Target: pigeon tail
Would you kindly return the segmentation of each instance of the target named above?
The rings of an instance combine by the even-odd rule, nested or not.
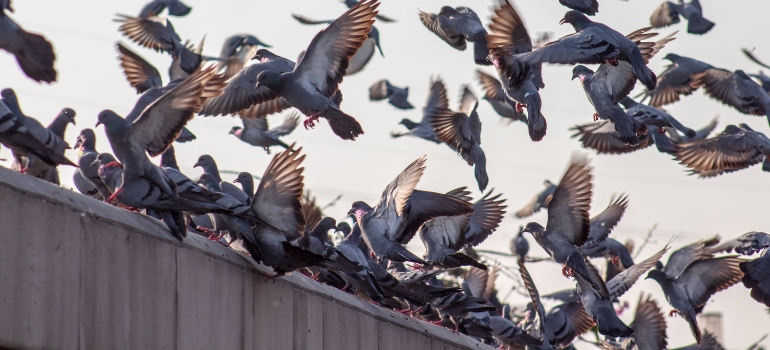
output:
[[[618,134],[619,139],[626,144],[633,146],[638,145],[639,141],[636,134],[634,123],[630,117],[621,110],[616,113],[612,113],[609,117],[610,121],[614,124],[615,129]]]
[[[571,255],[569,256],[565,264],[574,271],[574,273],[578,275],[591,285],[593,289],[597,291],[597,293],[602,294],[607,293],[607,288],[603,285],[598,285],[597,282],[593,280],[583,257],[577,250]],[[604,284],[603,280],[601,283]]]
[[[613,337],[628,337],[633,335],[634,331],[619,319],[615,311],[610,307],[608,308],[602,308],[598,311],[598,315],[593,315],[597,322],[597,327],[600,333],[606,336]]]
[[[192,51],[186,47],[182,46],[178,53],[180,61],[180,68],[184,71],[189,74],[193,74],[200,67],[202,60],[201,55]]]
[[[479,31],[473,36],[472,40],[474,44],[474,59],[476,64],[481,65],[487,65],[487,66],[492,64],[488,59],[489,54],[487,38],[486,39],[487,33],[483,31]]]
[[[390,260],[397,262],[403,262],[408,261],[424,265],[428,265],[430,264],[418,257],[414,254],[409,251],[401,245],[397,243],[395,243],[392,248],[388,250],[386,257]]]
[[[528,129],[531,140],[536,142],[542,140],[546,133],[547,125],[546,120],[542,114],[541,111],[542,102],[539,93],[533,93],[526,97],[528,115],[527,118]]]
[[[699,15],[691,17],[688,21],[688,27],[687,29],[688,33],[700,35],[705,34],[713,28],[715,24]]]
[[[186,228],[186,224],[183,216],[181,212],[171,211],[164,211],[166,210],[158,212],[173,236],[178,240],[182,242],[184,238],[187,234]]]
[[[657,82],[657,78],[654,72],[647,67],[642,56],[640,51],[636,49],[629,54],[629,58],[635,75],[649,91],[655,90]]]
[[[701,344],[702,336],[701,332],[698,326],[696,316],[694,311],[692,311],[685,313],[681,313],[688,323],[695,338],[698,345],[700,345]]]
[[[18,63],[24,73],[30,78],[38,82],[43,82],[50,83],[56,81],[57,73],[54,67],[55,55],[53,47],[43,36],[27,32],[23,30],[16,31],[20,37],[22,49],[14,53]]]
[[[168,5],[168,13],[171,15],[180,17],[182,16],[186,16],[191,10],[191,8],[185,4],[180,1],[171,1]]]
[[[446,261],[443,265],[449,267],[472,266],[476,267],[483,270],[488,270],[488,268],[485,264],[481,263],[470,257],[462,253],[456,253],[446,257]]]
[[[344,113],[333,106],[331,106],[321,115],[327,119],[334,133],[344,140],[352,140],[364,133],[363,129],[356,119]]]

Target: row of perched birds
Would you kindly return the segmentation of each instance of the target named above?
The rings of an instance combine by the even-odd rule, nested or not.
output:
[[[303,125],[310,129],[323,116],[338,137],[352,141],[364,133],[357,120],[340,109],[342,94],[338,87],[344,76],[361,71],[379,48],[379,32],[373,27],[374,21],[393,22],[377,13],[378,0],[346,1],[349,9],[335,20],[321,21],[295,16],[302,24],[326,24],[294,62],[264,48],[270,47],[250,34],[228,37],[218,58],[202,56],[202,47],[185,44],[162,12],[183,17],[192,9],[178,0],[152,0],[136,17],[119,14],[120,32],[141,46],[171,54],[170,81],[164,86],[158,70],[123,44],[117,44],[121,66],[130,84],[142,95],[125,118],[108,109],[98,114],[98,125],[103,124],[113,153],[98,153],[93,129],[82,129],[74,146],[80,154],[76,163],[65,158],[64,128],[75,121],[75,111],[66,107],[48,128],[22,112],[19,98],[11,88],[2,90],[0,104],[0,142],[13,150],[15,170],[58,184],[57,165],[77,166],[73,181],[80,193],[163,221],[173,236],[182,242],[190,231],[244,250],[256,262],[273,268],[276,277],[295,270],[372,302],[505,347],[565,348],[592,327],[606,337],[596,344],[603,348],[665,349],[667,345],[665,320],[657,303],[648,296],[640,299],[632,325],[621,322],[614,304],[643,274],[659,283],[672,309],[688,321],[700,347],[719,348],[713,335],[701,333],[696,318],[712,295],[741,281],[754,299],[770,307],[770,235],[752,231],[720,245],[718,238],[695,242],[672,253],[664,266],[660,261],[669,246],[636,264],[628,246],[608,237],[628,207],[628,196],[617,197],[601,214],[589,219],[593,182],[587,158],[575,156],[558,184],[546,181],[546,188],[514,215],[522,219],[546,207],[549,216],[545,225],[529,222],[512,241],[512,254],[517,257],[519,277],[532,302],[520,309],[501,303],[493,283],[506,266],[488,267],[474,248],[497,230],[505,214],[505,198],[490,191],[473,203],[466,186],[442,194],[415,189],[426,168],[426,157],[418,158],[386,186],[378,203],[353,202],[349,213],[354,225],[325,216],[304,187],[302,147],[279,140],[299,125],[300,113],[306,116]],[[770,115],[770,94],[742,71],[729,72],[689,58],[668,54],[672,64],[659,78],[646,65],[673,38],[673,34],[652,42],[649,27],[624,35],[585,16],[598,12],[597,0],[559,0],[571,9],[561,21],[573,25],[575,33],[545,44],[534,44],[513,4],[497,1],[488,32],[472,9],[443,7],[438,14],[419,12],[424,25],[456,49],[464,50],[471,41],[476,64],[495,66],[497,77],[478,70],[477,76],[493,109],[505,118],[526,122],[531,140],[540,141],[548,129],[539,92],[544,86],[541,64],[600,64],[596,72],[583,65],[574,66],[573,78],[579,78],[599,122],[574,127],[584,147],[603,153],[628,153],[654,144],[704,178],[762,163],[769,170],[770,139],[744,125],[729,125],[722,134],[708,139],[716,121],[697,131],[686,127],[659,108],[702,87],[711,96],[747,114]],[[235,181],[239,186],[222,180],[214,158],[203,154],[194,165],[204,171],[196,181],[179,171],[172,142],[189,142],[196,138],[184,125],[196,115],[239,115],[244,125],[229,132],[245,142],[269,150],[276,145],[286,149],[275,155],[260,178],[243,171]],[[408,131],[391,136],[413,136],[448,145],[473,167],[478,187],[483,192],[489,184],[476,96],[464,86],[458,111],[450,110],[445,84],[435,78],[420,122],[401,120]],[[0,0],[0,47],[15,54],[24,73],[38,81],[55,81],[53,47],[41,36],[25,32],[7,16],[11,0]],[[530,232],[552,261],[562,264],[564,275],[576,279],[577,288],[542,296],[564,302],[546,311],[526,265],[542,259],[530,259],[524,232]],[[666,26],[686,17],[690,34],[703,34],[714,25],[702,17],[698,1],[662,4],[651,18],[654,27]],[[407,90],[382,79],[370,87],[370,100],[387,100],[398,109],[411,109]],[[265,117],[292,107],[296,109],[277,127],[269,128]],[[628,97],[638,78],[646,88],[647,105]],[[418,234],[427,251],[421,258],[404,247]],[[606,276],[602,277],[589,258],[607,258]],[[344,236],[334,245],[330,231]],[[752,260],[739,257],[762,253]],[[159,166],[149,158],[160,156]]]

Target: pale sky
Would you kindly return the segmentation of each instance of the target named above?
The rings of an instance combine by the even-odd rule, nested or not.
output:
[[[324,120],[313,130],[298,129],[284,140],[304,146],[305,185],[323,204],[344,193],[337,205],[326,210],[326,214],[342,220],[353,200],[364,200],[373,205],[386,185],[413,160],[427,153],[427,170],[417,188],[441,192],[467,185],[480,198],[472,169],[448,147],[410,138],[391,139],[390,132],[404,128],[396,124],[404,117],[419,121],[432,76],[441,76],[446,84],[452,108],[457,108],[461,86],[468,83],[480,99],[481,95],[471,51],[458,52],[425,28],[418,19],[417,11],[437,12],[444,5],[472,7],[487,24],[492,1],[384,0],[380,12],[399,21],[392,23],[378,23],[384,57],[376,54],[363,72],[345,78],[340,87],[344,95],[342,109],[359,120],[366,133],[354,142],[337,139]],[[595,166],[593,216],[607,206],[612,193],[629,193],[630,207],[612,236],[622,242],[633,237],[639,245],[648,229],[657,222],[658,228],[637,262],[645,259],[674,237],[674,248],[717,233],[728,239],[748,231],[770,231],[766,200],[770,187],[760,166],[706,180],[687,175],[684,167],[652,148],[621,156],[599,156],[586,150]],[[76,1],[27,0],[14,3],[14,19],[29,31],[42,33],[55,45],[58,81],[49,85],[36,83],[24,76],[11,54],[0,53],[0,88],[14,87],[25,113],[47,125],[64,106],[77,110],[77,126],[68,128],[66,139],[72,146],[81,128],[93,128],[98,112],[109,108],[125,116],[138,98],[124,77],[116,57],[115,43],[120,41],[156,65],[167,83],[168,55],[155,53],[129,42],[117,32],[114,13],[138,14],[144,1]],[[483,124],[482,145],[488,160],[489,187],[503,193],[512,213],[542,189],[543,179],[558,181],[572,153],[581,148],[567,128],[591,121],[592,109],[578,81],[571,81],[571,66],[546,66],[543,71],[546,87],[541,93],[549,130],[541,143],[530,142],[525,124],[502,122],[486,101],[480,101],[479,112]],[[206,35],[205,55],[218,56],[225,37],[238,33],[250,33],[272,46],[272,52],[294,60],[322,27],[301,25],[290,17],[291,12],[318,19],[334,19],[346,9],[338,0],[233,1],[186,1],[193,9],[187,17],[170,19],[181,37],[196,42]],[[770,46],[755,46],[767,41],[766,15],[770,12],[770,2],[763,0],[720,1],[701,0],[705,16],[717,25],[704,37],[686,34],[686,22],[658,31],[662,34],[681,31],[649,64],[659,74],[666,64],[662,57],[671,52],[705,61],[717,67],[755,72],[761,68],[743,57],[740,48],[755,48],[758,56],[770,62]],[[200,154],[209,153],[216,159],[221,170],[248,171],[260,176],[271,156],[227,134],[240,120],[229,117],[196,117],[187,125],[199,138],[191,143],[175,145],[180,166],[190,177],[198,177],[202,171],[191,167]],[[743,349],[770,330],[770,316],[762,305],[752,300],[741,283],[713,297],[704,311],[723,313],[724,346],[729,349]],[[747,123],[757,131],[768,132],[767,119],[742,114],[706,97],[699,91],[666,109],[688,127],[698,129],[719,114],[718,132],[728,124]],[[649,25],[649,17],[660,2],[639,0],[600,0],[600,11],[595,18],[625,34]],[[557,25],[566,10],[555,0],[520,0],[515,3],[531,32],[550,31],[557,37],[571,33],[572,27]],[[398,86],[410,86],[410,100],[417,109],[400,111],[384,102],[368,102],[368,86],[385,77]],[[542,294],[572,286],[574,282],[560,276],[560,266],[548,263],[529,265]],[[508,240],[530,219],[518,220],[508,214],[498,230],[480,248],[508,252]],[[639,292],[652,292],[662,310],[670,310],[658,285],[652,281],[640,281],[623,298],[633,306],[621,318],[630,324]],[[667,318],[670,348],[694,343],[694,339],[682,318]],[[97,128],[97,150],[111,151],[102,127]],[[508,292],[512,282],[503,277],[497,283],[501,298]],[[60,169],[64,186],[71,186],[72,167]],[[545,254],[528,234],[533,256]],[[514,292],[507,301],[515,305],[528,301]],[[422,244],[417,238],[407,247],[422,255]],[[545,225],[545,211],[530,218]],[[12,158],[9,150],[0,149],[0,158]],[[269,121],[279,123],[284,115],[275,115]],[[68,151],[68,158],[76,160],[76,151]],[[513,259],[500,261],[514,267]],[[489,66],[482,70],[495,73]]]

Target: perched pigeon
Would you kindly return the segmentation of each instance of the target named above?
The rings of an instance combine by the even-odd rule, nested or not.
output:
[[[25,75],[37,82],[43,82],[50,83],[56,81],[57,73],[54,67],[56,56],[52,44],[44,37],[40,35],[28,32],[22,28],[5,13],[5,9],[12,11],[9,0],[6,5],[0,7],[0,48],[10,53],[15,56],[18,63]]]
[[[385,258],[397,262],[410,261],[428,265],[426,262],[407,250],[403,245],[409,242],[425,222],[435,217],[469,214],[473,211],[471,205],[466,201],[447,195],[417,190],[415,188],[425,168],[426,157],[422,156],[412,163],[388,185],[384,191],[378,204],[373,208],[366,203],[361,201],[354,202],[349,213],[355,215],[356,221],[361,229],[363,237],[372,252],[380,259]]]
[[[708,252],[715,253],[723,252],[730,253],[734,251],[739,254],[744,255],[752,255],[760,252],[770,247],[770,235],[763,232],[751,231],[753,232],[748,232],[736,238],[723,243],[722,244],[709,247]]]
[[[501,85],[506,97],[516,101],[514,112],[520,116],[523,112],[523,108],[527,107],[527,123],[531,141],[540,141],[546,135],[547,123],[541,112],[542,102],[538,90],[544,87],[541,71],[542,63],[533,63],[527,67],[525,76],[514,77],[513,59],[516,55],[531,52],[533,48],[531,39],[521,18],[511,4],[506,1],[500,1],[495,8],[495,12],[491,19],[490,29],[491,33],[488,36],[491,61],[496,68],[501,81]]]
[[[738,125],[728,125],[723,132],[714,137],[682,144],[678,144],[674,153],[675,159],[689,168],[690,174],[697,174],[701,178],[713,177],[724,173],[728,173],[743,169],[763,161],[763,170],[770,171],[770,162],[767,158],[770,153],[770,140],[764,134],[754,131],[745,124]]]
[[[216,203],[227,208],[233,215],[217,213],[208,213],[214,226],[212,232],[207,232],[213,235],[217,235],[216,239],[222,238],[222,232],[226,230],[231,237],[227,245],[238,239],[247,240],[256,245],[256,240],[252,231],[249,223],[246,219],[249,215],[249,203],[235,198],[223,191],[221,187],[212,174],[207,173],[203,173],[197,183],[201,185],[207,190],[219,194]]]
[[[314,38],[302,59],[292,72],[283,73],[267,70],[261,72],[257,77],[257,89],[263,86],[269,89],[257,97],[267,100],[281,97],[309,118],[304,123],[305,127],[312,127],[319,117],[327,118],[334,133],[346,140],[353,140],[363,133],[361,126],[354,118],[342,112],[332,99],[337,91],[350,60],[366,39],[374,20],[379,2],[375,0],[364,0],[348,10]]]
[[[174,16],[179,16],[177,17],[186,16],[191,11],[190,7],[178,0],[153,0],[144,6],[139,15],[140,18],[148,18],[158,16],[163,10],[168,9],[168,14]]]
[[[463,51],[467,48],[467,42],[472,42],[474,45],[474,59],[477,65],[489,65],[490,63],[487,59],[489,52],[487,48],[487,32],[477,14],[471,9],[467,7],[459,7],[443,6],[437,15],[420,11],[419,14],[421,22],[432,32],[438,36],[454,48]]]
[[[299,122],[299,114],[295,112],[287,116],[282,124],[272,129],[268,129],[267,117],[257,118],[247,118],[241,117],[243,127],[234,126],[229,133],[251,145],[261,147],[270,155],[270,146],[280,146],[287,149],[289,146],[278,138],[289,134],[295,129]]]
[[[418,123],[405,118],[399,123],[409,130],[404,133],[391,133],[391,137],[396,138],[407,135],[417,137],[437,143],[440,143],[432,125],[432,118],[437,111],[448,109],[448,99],[446,89],[443,83],[439,78],[431,81],[431,89],[426,104],[423,108],[423,113],[422,120]]]
[[[461,292],[457,292],[434,299],[429,304],[436,309],[441,317],[449,317],[456,325],[456,331],[459,324],[458,319],[470,313],[477,312],[487,312],[495,310],[495,306],[490,303],[486,300],[480,297],[471,296]]]
[[[249,201],[248,195],[234,184],[222,180],[218,167],[214,159],[210,155],[204,154],[199,157],[193,167],[201,167],[205,173],[211,174],[216,182],[217,182],[222,189],[222,191],[239,201],[245,203]]]
[[[369,90],[369,99],[372,101],[377,101],[387,99],[390,104],[399,109],[406,110],[414,108],[408,100],[409,87],[401,88],[391,85],[388,80],[383,79],[373,84]]]
[[[73,182],[78,191],[84,194],[100,200],[106,200],[111,193],[101,180],[98,174],[98,165],[94,166],[93,164],[99,154],[96,150],[96,138],[93,129],[83,129],[79,135],[73,148],[78,151],[78,166],[73,175]]]
[[[271,46],[264,43],[254,36],[249,34],[237,34],[227,38],[224,42],[220,56],[221,64],[224,68],[224,77],[231,78],[243,70],[246,63],[254,57],[257,51],[259,46],[267,48],[271,48]]]
[[[33,154],[27,154],[14,152],[15,159],[11,169],[20,170],[23,166],[26,174],[39,178],[58,185],[60,184],[59,175],[57,168],[49,165],[42,161],[29,158],[38,158]],[[62,154],[70,147],[64,140],[66,129],[68,124],[75,124],[75,111],[70,108],[63,108],[54,120],[46,128],[49,132],[47,138],[55,138],[56,142],[53,147],[58,152]],[[39,123],[31,118],[27,117],[26,122],[30,127],[37,128]],[[34,123],[35,125],[29,125],[29,123]]]
[[[560,4],[571,9],[579,11],[585,14],[593,16],[597,14],[599,5],[597,0],[559,0]]]
[[[714,67],[703,62],[690,58],[670,53],[663,58],[672,62],[664,71],[658,79],[658,87],[653,91],[648,90],[644,93],[645,97],[650,97],[649,106],[658,107],[679,101],[681,95],[689,95],[698,88],[693,85],[696,75]]]
[[[679,0],[677,4],[669,1],[664,1],[653,13],[650,19],[651,25],[655,28],[665,27],[680,22],[680,15],[688,20],[687,32],[693,34],[704,34],[711,30],[715,24],[703,17],[702,10],[699,0],[690,0],[688,3],[683,0]]]
[[[366,39],[353,57],[349,58],[349,64],[345,72],[345,76],[355,74],[361,71],[369,62],[375,53],[375,49],[379,51],[380,55],[384,57],[384,55],[380,46],[380,39],[379,32],[375,26],[372,26],[370,31]],[[293,14],[292,17],[303,24],[315,25],[320,24],[330,24],[334,21],[328,20],[318,21],[316,20],[312,20],[302,16]],[[379,18],[379,15],[374,17]]]
[[[511,254],[515,256],[520,260],[524,260],[529,252],[529,244],[522,232],[523,228],[521,226],[515,238],[511,239],[510,246]]]
[[[698,344],[701,344],[701,331],[697,324],[696,315],[702,312],[707,301],[712,295],[739,282],[743,276],[739,264],[745,260],[732,256],[721,257],[695,261],[689,264],[677,275],[672,275],[660,269],[655,269],[649,272],[647,278],[652,279],[659,283],[668,301],[674,309],[670,314],[677,313],[684,317],[689,324]]]
[[[180,68],[191,75],[200,67],[202,61],[201,55],[191,50],[184,44],[171,23],[167,18],[158,16],[153,16],[146,18],[128,16],[128,15],[117,14],[118,18],[113,21],[121,23],[119,30],[122,34],[141,46],[160,52],[164,51],[169,53],[173,57],[180,58]]]
[[[235,183],[240,183],[242,191],[248,195],[249,201],[253,198],[254,194],[254,177],[250,173],[246,172],[242,172],[238,174],[237,178],[232,181]],[[315,222],[312,224],[316,224]]]
[[[591,279],[583,257],[578,248],[589,239],[590,225],[588,214],[592,191],[592,181],[591,168],[588,164],[588,159],[583,156],[576,156],[572,160],[562,179],[554,192],[553,197],[548,206],[548,221],[546,227],[534,222],[529,222],[523,230],[532,234],[539,245],[557,262],[564,265],[563,272],[565,276],[577,274],[590,283],[591,287],[603,296],[607,296],[607,289],[603,282]]]
[[[707,95],[721,102],[734,108],[740,112],[746,114],[761,116],[767,116],[769,124],[770,122],[770,95],[764,89],[741,70],[737,70],[733,73],[723,69],[714,68],[710,68],[701,73],[694,75],[692,85],[694,88],[703,87]]]
[[[741,262],[739,266],[744,275],[742,281],[745,287],[751,290],[750,294],[752,298],[770,308],[770,253],[769,255],[766,249],[761,257],[749,261]]]
[[[455,151],[470,165],[474,165],[474,174],[480,191],[484,191],[488,184],[489,180],[486,168],[486,157],[481,145],[481,122],[477,112],[478,101],[466,85],[463,93],[459,112],[453,111],[446,107],[433,109],[430,121],[438,140],[446,144]]]
[[[525,218],[530,216],[538,212],[543,208],[548,208],[549,205],[558,186],[554,184],[547,179],[543,182],[545,189],[534,196],[527,204],[514,214],[516,218]]]
[[[521,79],[529,74],[529,68],[531,64],[542,63],[570,64],[597,64],[608,63],[615,66],[621,61],[629,62],[632,73],[650,90],[654,90],[656,86],[656,76],[647,66],[642,52],[638,46],[640,42],[627,37],[601,23],[594,22],[578,11],[573,10],[567,12],[559,23],[571,23],[577,33],[560,38],[543,47],[530,52],[519,54],[512,57],[513,61],[519,61],[518,65],[511,63],[513,70],[511,75],[513,80]],[[645,28],[632,33],[641,36],[642,40],[652,35],[644,33],[650,28]]]
[[[473,213],[469,215],[457,216],[442,216],[434,218],[427,222],[420,228],[419,235],[426,249],[424,259],[432,265],[448,268],[471,265],[486,271],[487,267],[464,254],[457,252],[464,247],[472,247],[478,245],[497,229],[505,213],[504,199],[500,200],[501,193],[491,197],[491,190],[473,205]],[[446,194],[466,201],[470,201],[469,192],[463,187]]]
[[[31,132],[22,119],[13,112],[5,103],[5,99],[0,99],[0,143],[10,148],[30,154],[33,154],[48,165],[55,166],[59,164],[74,164],[66,158],[59,152],[50,147],[43,142],[36,138],[35,133]]]
[[[508,98],[499,80],[477,69],[477,76],[484,90],[485,94],[482,99],[487,100],[495,111],[502,117],[510,121],[520,121],[528,124],[527,115],[518,112],[515,101]]]

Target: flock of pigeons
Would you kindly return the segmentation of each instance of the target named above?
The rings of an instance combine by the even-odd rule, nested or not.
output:
[[[633,247],[608,237],[628,207],[627,195],[614,199],[602,213],[589,219],[592,190],[591,166],[584,156],[574,156],[559,183],[545,182],[546,188],[514,215],[522,219],[544,208],[549,211],[546,224],[528,223],[511,242],[511,254],[517,257],[520,276],[532,302],[522,310],[500,303],[493,284],[502,266],[488,267],[473,248],[495,231],[505,215],[505,200],[491,190],[474,202],[465,186],[441,194],[415,189],[425,169],[426,157],[418,158],[386,186],[378,203],[354,202],[348,214],[355,219],[353,226],[326,216],[303,187],[302,148],[279,139],[294,130],[304,114],[304,128],[312,128],[323,117],[338,137],[353,141],[364,132],[357,120],[341,110],[343,77],[361,71],[380,48],[375,21],[394,22],[378,13],[379,0],[345,1],[349,9],[335,20],[314,20],[294,15],[302,24],[325,25],[295,61],[274,54],[265,43],[250,34],[228,37],[218,58],[202,56],[202,47],[184,43],[162,12],[183,17],[192,9],[178,0],[152,0],[136,17],[118,14],[119,31],[140,46],[171,54],[170,81],[164,86],[158,70],[123,44],[117,44],[121,65],[130,84],[141,94],[133,110],[124,117],[108,109],[98,115],[114,154],[97,152],[94,130],[82,129],[74,146],[80,153],[77,163],[64,157],[66,126],[75,123],[75,111],[66,107],[47,128],[22,112],[19,99],[12,89],[2,89],[0,104],[0,142],[14,152],[13,169],[59,185],[58,165],[76,166],[74,185],[85,195],[162,220],[172,235],[182,242],[190,231],[227,245],[237,242],[253,259],[274,269],[276,277],[295,270],[372,302],[508,348],[564,348],[593,327],[605,337],[596,345],[604,349],[665,349],[667,344],[665,318],[654,299],[641,297],[631,326],[620,320],[614,304],[643,274],[659,283],[674,313],[686,319],[700,348],[721,349],[712,334],[701,334],[696,318],[712,295],[741,281],[755,300],[770,307],[770,234],[752,231],[720,245],[719,238],[698,241],[673,252],[664,266],[660,260],[669,246],[636,264],[630,253]],[[628,153],[654,144],[703,178],[735,171],[760,163],[770,172],[770,139],[744,125],[728,125],[721,134],[708,139],[715,122],[698,131],[687,128],[660,108],[702,88],[710,96],[746,114],[770,116],[770,77],[727,71],[690,58],[668,53],[671,64],[659,77],[646,65],[675,35],[649,40],[658,34],[645,27],[626,36],[586,16],[598,13],[597,0],[559,0],[570,9],[560,22],[573,25],[575,33],[553,41],[534,43],[512,3],[498,0],[487,30],[470,7],[443,7],[438,14],[419,12],[421,23],[453,47],[464,51],[471,42],[475,64],[495,66],[498,77],[477,71],[486,99],[502,117],[526,123],[533,142],[544,139],[547,128],[539,92],[545,86],[541,73],[543,63],[575,65],[572,78],[578,78],[595,110],[595,122],[574,127],[584,147],[603,153]],[[196,138],[184,125],[196,115],[240,115],[244,127],[232,127],[231,134],[270,153],[271,146],[282,146],[260,178],[244,172],[232,183],[222,181],[214,158],[203,154],[195,165],[205,172],[195,181],[179,171],[172,142],[189,142]],[[401,120],[407,130],[392,137],[413,136],[448,145],[473,167],[479,190],[484,191],[489,183],[475,95],[464,87],[458,111],[449,108],[446,88],[440,79],[434,79],[421,121]],[[39,82],[56,81],[54,48],[44,37],[24,31],[9,16],[12,0],[0,0],[0,47],[15,55],[24,74]],[[527,231],[555,262],[563,265],[563,275],[576,279],[576,288],[541,296],[563,302],[547,311],[525,265],[538,260],[528,256]],[[689,33],[706,34],[715,24],[703,18],[699,1],[664,2],[651,17],[652,27],[665,27],[686,18]],[[386,100],[398,109],[412,109],[407,90],[382,79],[370,87],[370,100]],[[269,128],[265,116],[290,108],[295,109],[280,126]],[[418,233],[427,251],[421,258],[404,248]],[[640,102],[628,96],[638,80],[647,88]],[[607,258],[606,276],[601,276],[589,258]],[[335,246],[330,238],[331,230],[344,236]],[[599,64],[595,71],[582,64]],[[756,259],[740,258],[762,252]],[[159,166],[150,161],[160,154]]]

